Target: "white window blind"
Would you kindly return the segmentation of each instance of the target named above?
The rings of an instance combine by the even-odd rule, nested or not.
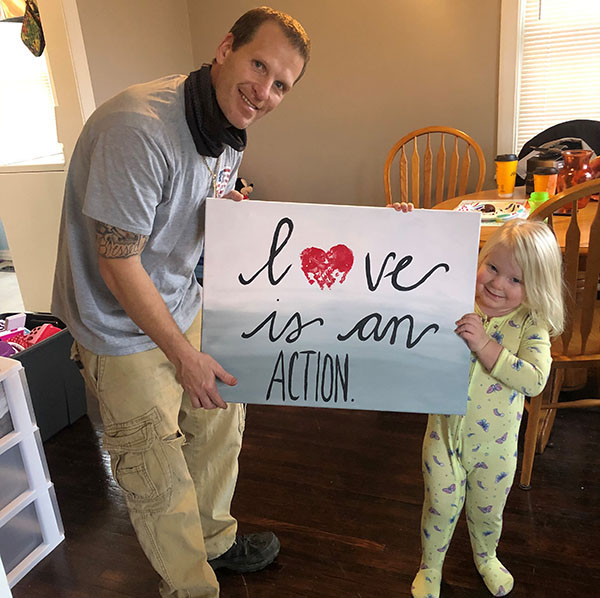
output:
[[[58,142],[55,115],[55,104],[45,54],[36,58],[20,40],[21,22],[0,22],[0,112],[0,166],[6,166],[40,164],[64,164],[62,145]]]
[[[600,0],[525,0],[520,75],[517,127],[517,148],[521,147],[532,137],[549,127],[564,121],[575,119],[600,120]]]

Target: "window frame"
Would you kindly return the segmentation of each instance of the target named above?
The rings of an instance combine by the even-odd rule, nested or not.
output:
[[[520,146],[517,129],[520,118],[519,112],[521,101],[521,66],[524,54],[524,32],[528,0],[501,0],[499,62],[498,83],[497,130],[497,153],[519,153],[523,140]],[[592,117],[573,115],[571,119],[583,119]],[[540,126],[540,131],[545,129],[551,125]],[[537,0],[543,4],[545,0]],[[567,116],[562,120],[570,120]]]
[[[8,174],[49,173],[65,172],[80,131],[88,117],[95,111],[96,106],[77,4],[77,0],[37,0],[46,39],[46,46],[44,53],[48,67],[49,77],[56,105],[55,111],[58,139],[63,147],[64,162],[41,164],[24,164],[0,166],[0,175]]]
[[[502,0],[501,5],[500,38],[498,89],[498,117],[497,140],[497,153],[517,153],[516,142],[516,127],[518,119],[520,76],[520,66],[523,45],[522,38],[524,1],[520,0]]]

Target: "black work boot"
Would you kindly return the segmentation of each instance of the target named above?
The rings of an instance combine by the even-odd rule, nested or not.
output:
[[[274,561],[278,554],[280,549],[280,542],[274,533],[270,532],[263,532],[244,535],[237,535],[233,545],[223,554],[213,559],[208,561],[213,570],[226,569],[238,573],[244,573],[255,572],[261,570]]]

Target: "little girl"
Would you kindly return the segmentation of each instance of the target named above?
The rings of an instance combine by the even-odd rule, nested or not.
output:
[[[420,568],[412,584],[412,597],[417,598],[439,598],[443,562],[462,507],[466,503],[466,514],[475,564],[487,587],[494,596],[504,596],[513,589],[513,577],[497,558],[496,551],[501,533],[503,511],[516,469],[518,435],[525,395],[534,397],[544,389],[551,367],[550,336],[561,334],[563,323],[561,252],[550,229],[542,222],[514,219],[499,228],[481,250],[477,274],[475,311],[458,319],[455,331],[467,344],[472,353],[466,416],[430,414],[423,446],[423,470],[425,493],[422,517],[422,554]]]

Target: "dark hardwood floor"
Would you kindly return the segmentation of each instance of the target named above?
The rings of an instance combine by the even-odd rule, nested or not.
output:
[[[422,495],[420,449],[426,419],[424,415],[300,408],[249,406],[234,510],[242,532],[270,528],[278,534],[282,547],[277,561],[263,572],[242,576],[225,574],[219,576],[223,598],[382,598],[410,596],[410,584],[419,563],[419,524]],[[555,598],[600,596],[600,411],[596,410],[559,411],[550,448],[534,462],[533,489],[527,493],[515,486],[509,497],[499,555],[516,579],[513,598]],[[157,596],[158,579],[139,548],[118,490],[110,478],[107,456],[99,449],[100,425],[95,408],[90,405],[89,414],[44,444],[65,528],[66,540],[13,588],[13,598],[145,598]],[[470,598],[490,596],[473,566],[463,515],[446,558],[442,598]]]

